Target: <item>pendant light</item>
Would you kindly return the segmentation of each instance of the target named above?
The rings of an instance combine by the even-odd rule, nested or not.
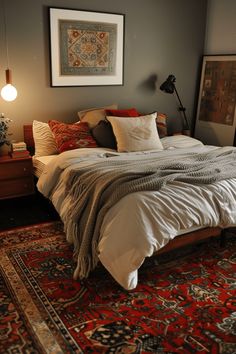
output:
[[[1,95],[3,99],[7,101],[11,101],[15,100],[17,96],[17,92],[16,88],[12,85],[12,76],[10,68],[9,70],[9,55],[8,50],[7,31],[6,20],[5,7],[4,0],[3,1],[3,11],[4,27],[6,55],[7,61],[7,67],[8,67],[5,71],[6,79],[6,84],[1,90]]]

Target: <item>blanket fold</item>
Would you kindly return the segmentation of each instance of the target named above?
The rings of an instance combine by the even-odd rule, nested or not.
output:
[[[64,223],[66,234],[72,236],[74,247],[74,256],[77,261],[77,266],[74,273],[74,278],[84,278],[88,276],[90,271],[94,269],[98,262],[97,248],[99,240],[101,224],[106,213],[111,207],[127,194],[142,191],[158,191],[168,183],[175,181],[193,184],[210,184],[225,179],[236,178],[236,148],[219,148],[210,152],[199,154],[195,153],[191,153],[187,156],[175,157],[173,162],[167,162],[159,161],[151,156],[146,156],[140,163],[140,158],[135,158],[131,160],[109,159],[88,167],[71,170],[67,183],[67,191],[71,194],[72,202],[68,214]]]

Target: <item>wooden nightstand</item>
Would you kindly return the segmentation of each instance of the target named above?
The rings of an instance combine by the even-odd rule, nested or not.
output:
[[[17,158],[12,158],[9,156],[0,157],[0,199],[4,199],[16,197],[29,195],[34,193],[34,185],[33,170],[32,159],[31,157]]]

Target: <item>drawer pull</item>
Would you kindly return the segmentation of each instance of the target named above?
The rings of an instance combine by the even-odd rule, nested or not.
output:
[[[25,166],[23,169],[24,172],[28,170],[27,169]]]

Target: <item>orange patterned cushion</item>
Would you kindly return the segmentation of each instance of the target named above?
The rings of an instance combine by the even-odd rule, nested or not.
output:
[[[168,135],[167,126],[167,115],[163,113],[157,112],[156,119],[156,124],[158,132],[159,137],[162,138]],[[138,114],[141,116],[145,114]]]
[[[92,136],[89,129],[88,123],[82,122],[75,124],[68,124],[64,123],[54,120],[50,120],[48,123],[53,134],[60,154],[61,152],[78,148],[90,148],[97,147],[96,142]]]
[[[162,138],[168,135],[167,132],[167,115],[163,113],[159,113],[158,111],[157,115],[156,122],[158,133],[160,138]]]

